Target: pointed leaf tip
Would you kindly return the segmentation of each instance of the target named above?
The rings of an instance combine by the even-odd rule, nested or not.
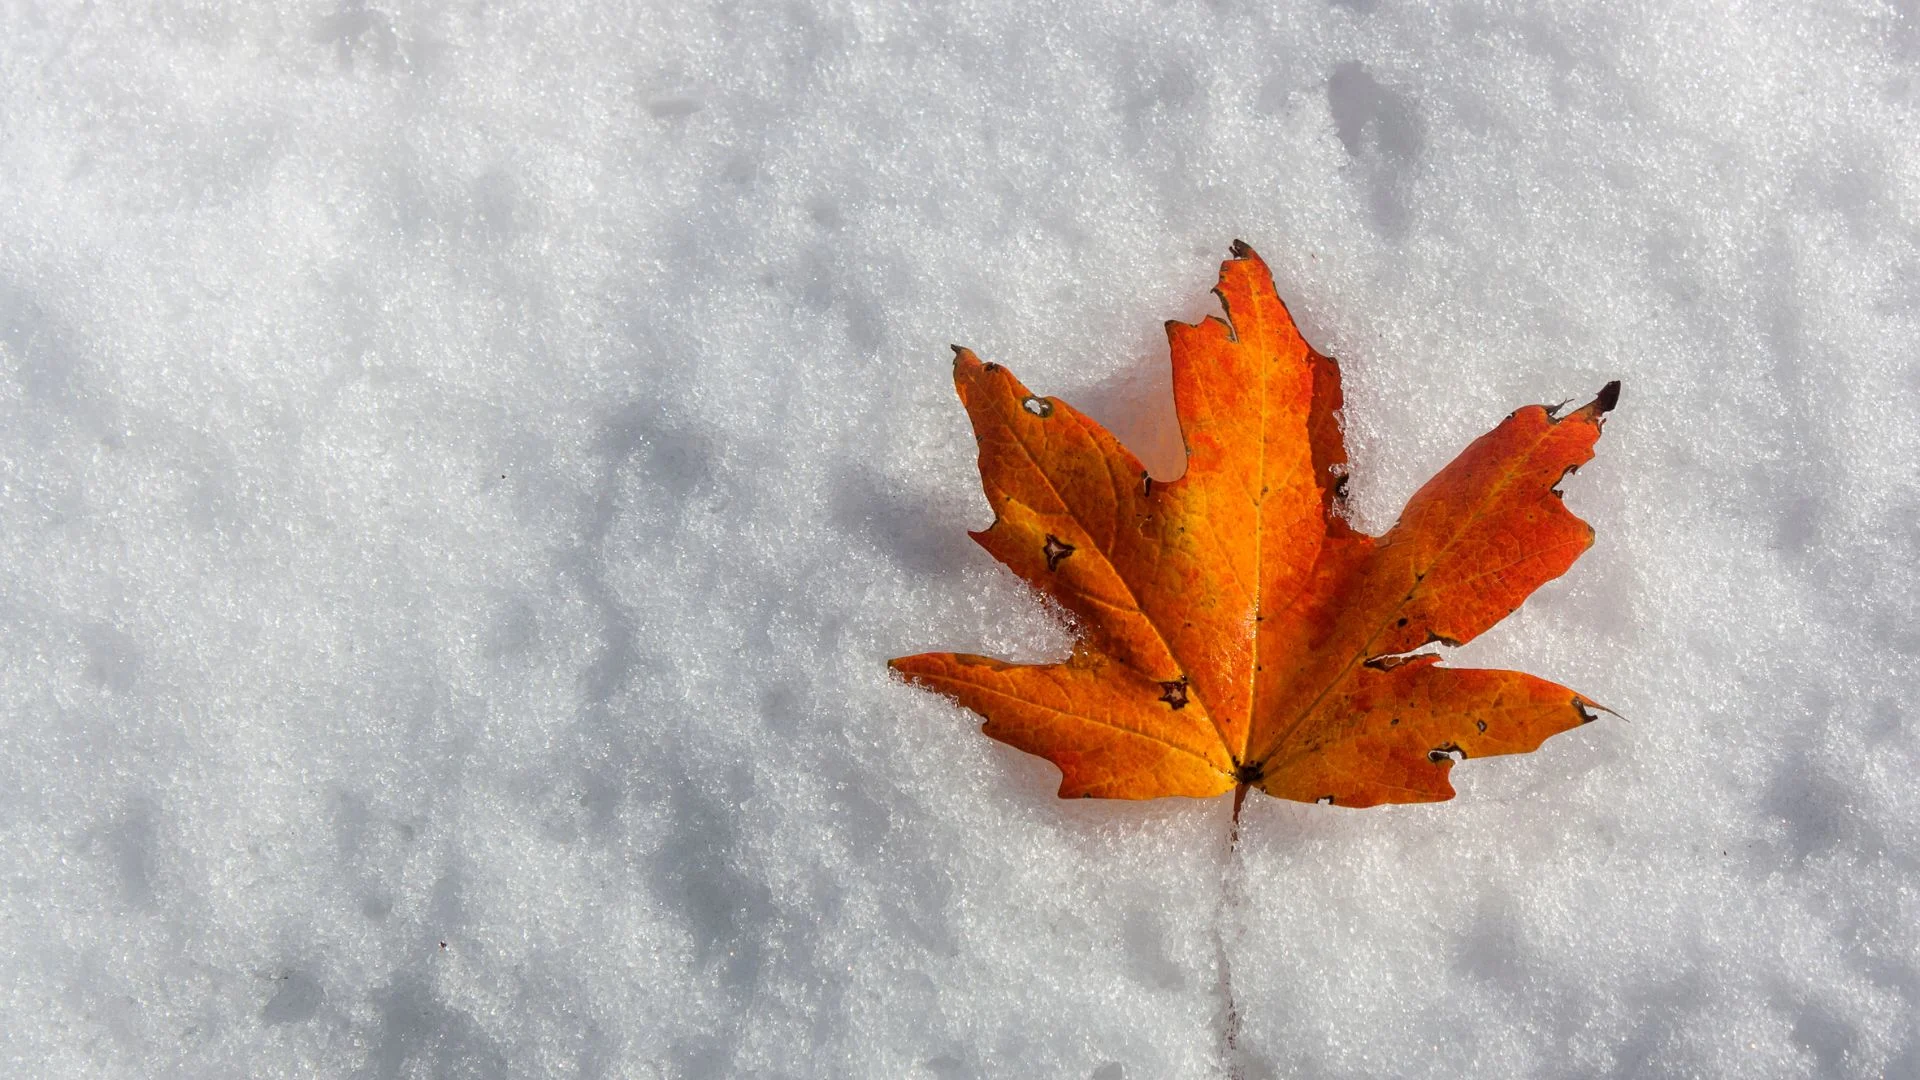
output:
[[[1597,414],[1604,414],[1611,411],[1616,407],[1621,390],[1621,382],[1616,379],[1606,384],[1599,392],[1595,400]]]
[[[994,365],[982,363],[975,353],[965,346],[953,345],[954,359],[953,369],[956,380],[976,371],[985,370],[993,370]]]

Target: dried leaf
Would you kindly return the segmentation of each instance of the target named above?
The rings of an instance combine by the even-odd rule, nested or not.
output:
[[[1105,429],[1060,400],[1034,396],[1007,370],[956,347],[955,382],[979,440],[982,483],[997,520],[974,538],[999,560],[1076,616],[1081,637],[1065,662],[1024,666],[961,653],[926,653],[890,662],[912,682],[947,695],[986,718],[985,733],[1059,765],[1062,797],[1212,796],[1246,784],[1283,798],[1357,806],[1450,799],[1449,771],[1457,759],[1532,751],[1547,737],[1586,722],[1600,706],[1572,691],[1521,672],[1453,669],[1416,650],[1432,643],[1464,644],[1510,613],[1539,585],[1563,573],[1592,542],[1592,529],[1565,509],[1555,485],[1588,459],[1620,386],[1612,382],[1590,403],[1564,417],[1538,405],[1517,410],[1416,492],[1393,529],[1377,539],[1350,528],[1340,506],[1346,467],[1338,365],[1303,341],[1258,255],[1237,242],[1216,287],[1226,317],[1169,324],[1175,403],[1188,454],[1185,474],[1163,484]]]

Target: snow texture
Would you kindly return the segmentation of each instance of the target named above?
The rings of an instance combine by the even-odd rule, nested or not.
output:
[[[0,1072],[19,1077],[806,1077],[1913,1076],[1920,1073],[1920,725],[1912,705],[1920,600],[1920,14],[1911,2],[1504,4],[1017,3],[94,3],[4,0],[0,36]],[[960,341],[1108,422],[1165,476],[1180,468],[1160,321],[1196,318],[1234,237],[1264,253],[1312,341],[1344,360],[1358,517],[1379,530],[1418,483],[1513,407],[1626,385],[1595,462],[1566,485],[1598,546],[1458,659],[1555,677],[1625,714],[1555,739],[1538,755],[1460,765],[1454,803],[1358,812],[1249,798],[1239,860],[1226,855],[1229,801],[1058,802],[1054,768],[979,736],[975,717],[887,677],[885,657],[939,647],[1039,659],[1068,642],[1049,610],[965,537],[988,521],[946,346]],[[1223,949],[1242,1027],[1224,1046]]]

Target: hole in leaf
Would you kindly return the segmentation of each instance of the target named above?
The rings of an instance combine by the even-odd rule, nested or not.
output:
[[[1164,692],[1158,700],[1169,705],[1171,709],[1176,710],[1184,708],[1189,702],[1187,676],[1182,676],[1179,680],[1158,683]]]
[[[1037,396],[1029,396],[1022,401],[1023,408],[1032,415],[1043,418],[1050,416],[1053,410],[1052,403]]]
[[[1466,759],[1466,754],[1456,744],[1448,743],[1429,751],[1428,756],[1430,762],[1437,764],[1445,762],[1458,762]]]
[[[1043,554],[1046,560],[1047,570],[1052,571],[1056,570],[1060,562],[1072,554],[1076,550],[1074,546],[1063,542],[1051,534],[1047,534],[1043,547]]]
[[[1388,654],[1374,657],[1365,661],[1364,666],[1382,671],[1389,671],[1404,664],[1424,659],[1437,659],[1437,655],[1429,652],[1408,652],[1410,653]]]

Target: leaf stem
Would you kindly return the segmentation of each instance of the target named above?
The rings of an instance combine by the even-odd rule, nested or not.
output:
[[[1249,785],[1242,783],[1235,788],[1226,858],[1223,868],[1222,892],[1215,925],[1215,940],[1220,982],[1219,989],[1222,1005],[1221,1049],[1225,1076],[1230,1080],[1242,1080],[1244,1074],[1237,1045],[1240,1022],[1232,987],[1231,968],[1224,925],[1228,915],[1241,909],[1242,860],[1238,849],[1241,810]]]

